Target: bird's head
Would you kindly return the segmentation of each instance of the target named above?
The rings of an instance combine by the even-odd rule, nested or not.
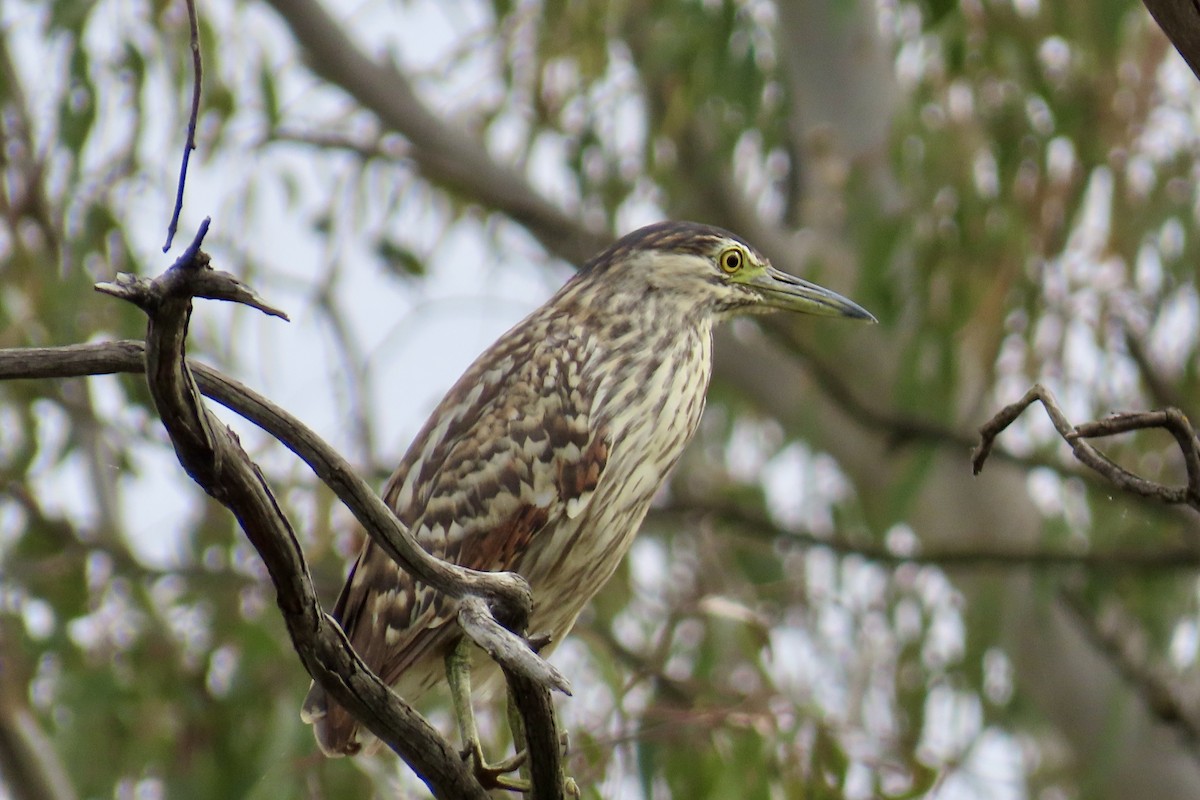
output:
[[[635,292],[654,293],[685,308],[707,310],[716,316],[782,310],[815,315],[841,317],[876,322],[874,316],[852,301],[834,292],[774,268],[766,257],[738,236],[722,229],[697,223],[672,221],[653,224],[626,235],[586,265],[582,274],[603,279],[609,287],[620,285]]]

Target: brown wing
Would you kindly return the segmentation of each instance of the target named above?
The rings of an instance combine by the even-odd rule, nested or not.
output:
[[[607,461],[608,445],[604,431],[594,430],[589,417],[593,392],[585,374],[590,342],[555,329],[553,317],[540,324],[535,316],[496,343],[476,361],[440,404],[385,487],[384,499],[431,554],[478,570],[512,570],[532,538],[564,515],[576,516],[589,501]],[[412,699],[442,678],[442,658],[459,636],[452,611],[437,592],[411,578],[368,539],[351,572],[333,611],[359,654],[380,677]],[[314,686],[304,707],[305,719],[315,722],[318,741],[327,754],[356,753],[356,722]]]

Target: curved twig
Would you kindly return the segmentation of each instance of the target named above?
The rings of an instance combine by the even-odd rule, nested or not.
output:
[[[997,436],[1010,425],[1034,402],[1040,402],[1058,433],[1070,446],[1075,457],[1087,467],[1106,478],[1121,490],[1172,505],[1185,505],[1200,512],[1200,445],[1186,416],[1176,409],[1147,412],[1123,413],[1075,426],[1070,423],[1051,392],[1040,384],[1035,384],[1020,400],[1003,408],[980,428],[980,442],[972,457],[973,472],[980,473]],[[1183,486],[1170,486],[1146,479],[1118,465],[1085,440],[1151,428],[1164,428],[1174,436],[1184,457],[1189,481]]]

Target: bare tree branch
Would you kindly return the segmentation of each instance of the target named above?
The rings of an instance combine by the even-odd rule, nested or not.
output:
[[[1184,504],[1200,512],[1200,445],[1186,416],[1176,409],[1146,412],[1116,414],[1104,419],[1073,426],[1068,420],[1052,394],[1040,384],[1035,384],[1020,400],[1003,408],[979,429],[981,440],[972,458],[974,474],[979,474],[997,436],[1013,422],[1034,402],[1041,402],[1059,435],[1070,445],[1076,458],[1092,470],[1106,478],[1121,490],[1172,505]],[[1088,439],[1153,428],[1165,429],[1174,436],[1183,455],[1189,480],[1185,486],[1173,487],[1145,479],[1121,467],[1088,443]]]
[[[1180,682],[1172,679],[1162,667],[1151,662],[1148,654],[1145,634],[1136,621],[1114,602],[1108,604],[1099,612],[1095,612],[1078,592],[1064,590],[1058,595],[1063,606],[1071,612],[1088,640],[1105,655],[1120,674],[1135,690],[1152,713],[1165,723],[1176,728],[1192,746],[1191,751],[1194,757],[1200,758],[1200,752],[1193,747],[1200,742],[1200,704],[1194,690],[1190,699]]]

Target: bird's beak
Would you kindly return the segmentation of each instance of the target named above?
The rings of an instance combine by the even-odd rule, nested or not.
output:
[[[878,322],[873,315],[854,302],[839,294],[771,267],[767,267],[764,271],[746,283],[761,295],[766,306],[770,308],[814,315],[840,317],[868,321],[872,323]]]

